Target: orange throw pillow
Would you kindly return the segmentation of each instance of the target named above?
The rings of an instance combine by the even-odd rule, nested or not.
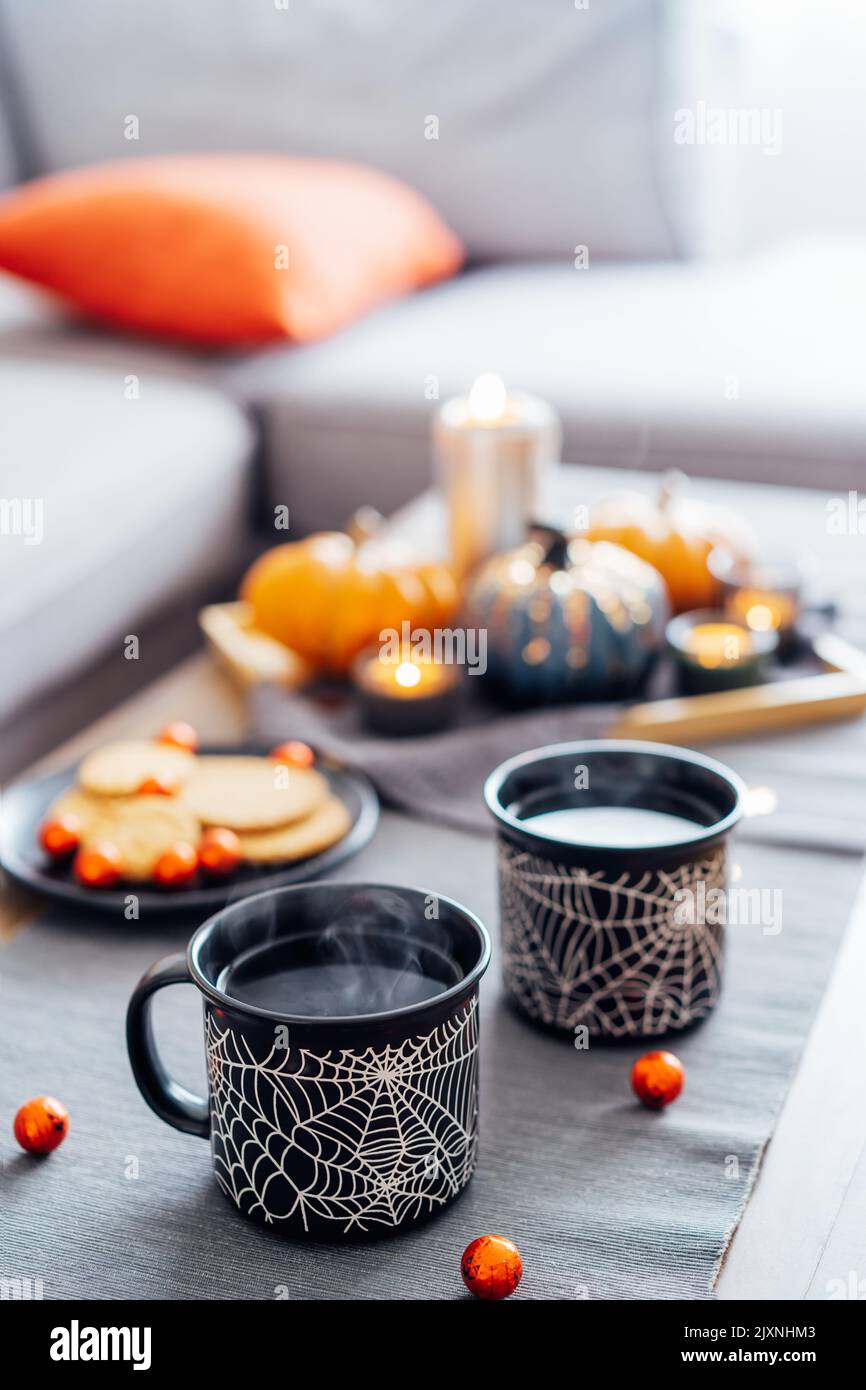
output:
[[[0,267],[65,296],[84,312],[123,327],[207,345],[246,345],[285,338],[301,342],[328,335],[381,302],[456,272],[464,256],[458,240],[423,196],[382,172],[357,164],[301,157],[206,155],[140,159],[81,169],[39,179],[0,199]]]

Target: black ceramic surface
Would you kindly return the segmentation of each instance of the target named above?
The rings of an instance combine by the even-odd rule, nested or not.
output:
[[[485,799],[497,822],[503,961],[506,990],[517,1007],[536,1022],[571,1034],[583,1027],[590,1036],[651,1037],[689,1026],[711,1011],[721,988],[723,926],[706,907],[726,885],[726,837],[741,816],[742,783],[725,765],[690,751],[657,744],[620,741],[585,741],[534,750],[503,763],[486,782]],[[691,821],[695,830],[674,842],[639,846],[583,844],[541,833],[523,822],[544,812],[595,805],[661,812]]]
[[[38,828],[52,802],[61,792],[77,783],[76,767],[14,783],[4,790],[0,831],[0,864],[12,878],[45,894],[93,910],[123,915],[130,893],[137,897],[140,914],[214,911],[234,899],[274,887],[304,881],[329,871],[367,845],[376,828],[379,813],[378,796],[365,774],[331,758],[319,756],[315,766],[327,780],[331,791],[345,803],[353,823],[343,839],[319,854],[281,866],[242,865],[225,879],[209,880],[201,874],[186,888],[170,890],[144,886],[141,882],[120,883],[112,889],[91,889],[76,882],[69,861],[56,863],[42,850],[37,838]],[[202,752],[212,756],[264,752],[260,748],[242,747],[205,747]]]
[[[286,1234],[349,1237],[394,1231],[435,1213],[460,1193],[474,1171],[477,1147],[478,983],[490,959],[490,942],[480,921],[452,900],[419,890],[372,885],[326,883],[300,885],[258,895],[224,909],[195,931],[186,954],[169,957],[151,967],[136,987],[127,1015],[127,1040],[132,1069],[145,1100],[158,1115],[176,1128],[210,1139],[215,1175],[224,1193],[241,1212]],[[304,960],[316,956],[311,940],[322,942],[321,960],[333,959],[333,931],[354,936],[353,959],[375,959],[387,939],[387,965],[441,980],[436,994],[401,1008],[330,1017],[265,1008],[228,995],[221,987],[251,954],[276,945],[297,946]],[[209,1093],[207,1100],[189,1094],[168,1076],[161,1065],[150,1026],[150,1001],[161,986],[191,981],[203,994]]]

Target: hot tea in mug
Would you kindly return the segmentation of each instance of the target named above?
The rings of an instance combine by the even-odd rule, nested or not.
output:
[[[227,1197],[245,1214],[290,1234],[361,1235],[405,1227],[441,1209],[462,1191],[474,1171],[477,1149],[478,986],[491,954],[486,930],[472,914],[448,898],[416,890],[375,885],[317,883],[276,890],[236,902],[197,929],[186,953],[159,962],[146,973],[133,994],[126,1021],[129,1053],[135,1078],[147,1103],[170,1125],[210,1139],[215,1175]],[[151,997],[166,984],[192,981],[203,995],[209,1097],[196,1098],[167,1075],[155,1047],[150,1022]]]

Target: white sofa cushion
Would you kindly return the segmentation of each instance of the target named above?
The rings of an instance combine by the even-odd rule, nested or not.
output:
[[[290,505],[298,528],[332,525],[364,501],[388,510],[414,496],[430,479],[428,431],[435,389],[441,399],[466,388],[478,371],[494,368],[513,386],[551,399],[563,416],[566,458],[570,461],[654,469],[677,466],[695,474],[841,488],[866,486],[866,337],[866,243],[805,242],[742,262],[609,264],[584,272],[546,263],[485,268],[391,306],[332,340],[302,350],[280,349],[256,355],[228,371],[227,383],[261,417],[271,501]]]
[[[472,257],[572,256],[575,245],[587,245],[594,255],[668,255],[680,248],[681,201],[671,190],[672,115],[669,86],[675,7],[670,0],[608,0],[582,7],[568,0],[503,5],[502,0],[401,0],[399,5],[366,0],[240,4],[235,0],[157,0],[109,4],[102,0],[0,0],[33,148],[47,170],[105,159],[171,151],[223,149],[282,151],[358,159],[380,166],[422,190],[464,240]]]
[[[143,371],[139,399],[126,398],[130,358],[119,351],[112,367],[35,358],[0,359],[0,456],[3,460],[0,553],[0,645],[4,654],[4,677],[0,691],[0,719],[11,715],[47,688],[73,676],[114,644],[118,662],[124,659],[122,637],[141,632],[141,624],[160,607],[183,601],[230,568],[232,554],[242,556],[254,431],[233,402],[212,389]]]

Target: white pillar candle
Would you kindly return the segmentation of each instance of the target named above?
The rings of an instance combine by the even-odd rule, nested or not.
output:
[[[546,402],[529,394],[508,391],[500,377],[486,372],[477,378],[468,394],[445,401],[434,418],[433,433],[438,479],[446,500],[452,563],[462,577],[491,555],[511,548],[525,540],[527,524],[538,506],[544,477],[559,460],[561,445],[561,423],[555,409]]]

